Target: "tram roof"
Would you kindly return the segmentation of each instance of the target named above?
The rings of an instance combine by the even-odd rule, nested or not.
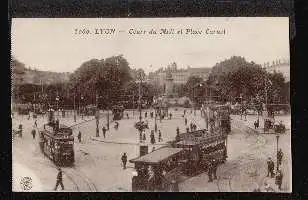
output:
[[[167,147],[158,149],[157,150],[143,156],[130,160],[131,163],[136,163],[153,164],[159,164],[164,161],[176,155],[182,151],[184,149],[180,148],[172,148]]]

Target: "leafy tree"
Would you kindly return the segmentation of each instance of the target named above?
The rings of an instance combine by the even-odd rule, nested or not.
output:
[[[195,94],[195,90],[198,85],[199,84],[203,82],[203,79],[201,77],[195,76],[190,76],[187,81],[186,86],[185,84],[185,89],[187,92],[187,93],[190,98],[195,100],[197,97],[196,92]]]

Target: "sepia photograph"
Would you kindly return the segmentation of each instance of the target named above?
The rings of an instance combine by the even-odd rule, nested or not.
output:
[[[289,17],[188,17],[184,18],[13,18],[11,25],[11,64],[12,186],[12,192],[253,192],[292,193],[292,183],[290,72]]]

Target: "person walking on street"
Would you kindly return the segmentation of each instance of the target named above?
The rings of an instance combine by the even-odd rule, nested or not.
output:
[[[143,136],[142,140],[143,138],[143,141],[146,141],[146,136],[144,132]]]
[[[150,136],[150,140],[152,145],[155,144],[155,137],[154,132],[152,129]]]
[[[218,164],[217,160],[213,159],[212,161],[213,171],[214,179],[217,179],[217,175],[216,175]]]
[[[213,163],[210,161],[208,164],[208,175],[209,179],[208,182],[212,182],[213,181],[212,177],[213,173]]]
[[[145,112],[145,118],[147,118],[147,112]]]
[[[184,108],[184,116],[186,114],[186,110]]]
[[[22,132],[23,128],[22,124],[20,124],[18,130],[20,139],[21,137],[22,139]]]
[[[268,168],[268,172],[267,177],[270,175],[272,179],[274,176],[274,163],[270,157],[269,157],[267,162]]]
[[[281,189],[282,182],[283,178],[283,175],[281,170],[278,170],[277,173],[275,182],[279,189],[280,191]]]
[[[104,139],[106,134],[107,129],[106,129],[104,125],[102,129],[103,135]]]
[[[162,137],[161,132],[159,129],[158,136],[158,142],[161,142],[162,141]]]
[[[283,153],[281,149],[279,149],[279,152],[278,150],[277,155],[278,167],[281,165],[283,156]]]
[[[126,169],[127,157],[126,153],[124,153],[121,158],[123,165],[123,169]]]
[[[169,113],[169,118],[171,121],[172,115],[172,113]]]
[[[61,186],[62,190],[64,190],[64,188],[62,176],[62,172],[61,168],[58,168],[58,171],[56,184],[54,190],[56,191],[59,185]]]
[[[189,131],[189,127],[187,127],[186,130],[187,133],[191,132]]]
[[[187,118],[184,119],[185,123],[185,126],[187,126]]]
[[[35,139],[36,133],[35,129],[32,129],[31,133],[33,138],[34,139]]]
[[[127,119],[129,119],[129,115],[130,114],[126,113]]]
[[[79,131],[77,137],[80,144],[81,142],[81,135],[82,135],[81,131]]]
[[[176,129],[176,134],[180,134],[180,131],[178,126]]]
[[[176,142],[180,141],[180,136],[178,131],[176,134],[175,140],[178,141]]]
[[[34,126],[37,127],[37,120],[35,120]]]

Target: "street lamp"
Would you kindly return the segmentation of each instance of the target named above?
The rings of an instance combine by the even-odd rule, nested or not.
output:
[[[278,161],[278,145],[279,139],[279,135],[278,132],[276,136],[277,146],[276,144],[277,150],[276,148],[277,152],[276,150],[276,156],[277,162],[276,166],[277,172],[279,170]]]
[[[56,98],[57,108],[57,114],[59,117],[59,103],[58,103],[60,99],[58,95]]]
[[[82,118],[83,120],[83,116],[84,112],[83,114],[84,109],[83,100],[84,98],[81,94],[81,99],[82,107],[81,111],[82,110],[81,116],[82,114]]]
[[[74,122],[76,122],[76,105],[75,96],[75,92],[74,94]]]

